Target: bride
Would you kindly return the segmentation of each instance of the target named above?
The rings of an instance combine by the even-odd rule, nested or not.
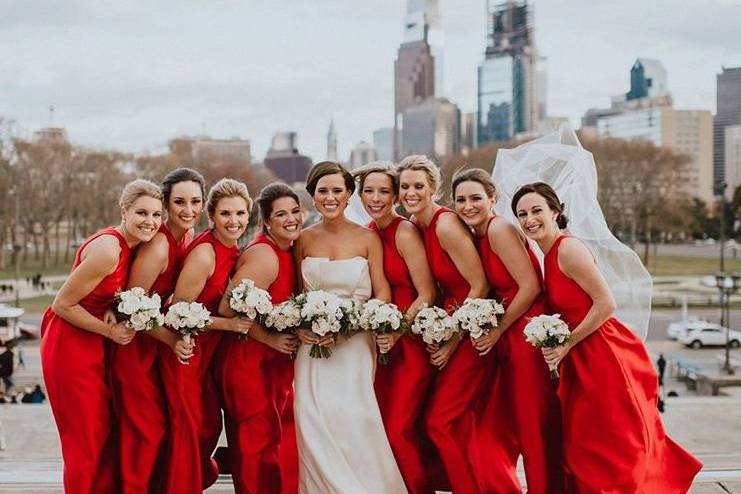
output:
[[[373,388],[376,355],[372,337],[362,332],[349,338],[340,337],[336,343],[330,337],[320,338],[307,330],[298,330],[302,344],[295,361],[295,416],[299,455],[299,493],[304,494],[352,494],[407,493],[406,488],[387,439]],[[312,196],[322,221],[304,230],[296,246],[296,253],[305,291],[322,289],[364,304],[371,296],[388,302],[392,293],[383,272],[382,243],[375,233],[348,220],[344,213],[355,187],[354,180],[347,170],[334,162],[322,162],[314,166],[308,175],[306,189]],[[310,344],[335,346],[329,359],[316,359],[309,356]]]

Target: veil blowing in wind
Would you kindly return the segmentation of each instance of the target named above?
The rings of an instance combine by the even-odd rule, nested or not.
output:
[[[492,176],[498,187],[499,199],[495,207],[497,214],[504,216],[518,224],[510,207],[511,200],[516,190],[524,184],[540,181],[551,184],[566,207],[565,212],[569,219],[567,231],[584,242],[594,255],[597,263],[613,292],[617,307],[615,315],[642,338],[646,338],[651,309],[652,279],[636,253],[617,239],[608,228],[597,199],[598,186],[596,169],[593,155],[582,147],[575,133],[568,124],[562,124],[558,131],[511,149],[499,149]]]

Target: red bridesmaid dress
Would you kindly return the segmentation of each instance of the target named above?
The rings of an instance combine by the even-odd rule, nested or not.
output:
[[[225,426],[229,447],[229,458],[236,494],[249,494],[297,492],[298,464],[295,439],[285,438],[285,434],[296,435],[290,423],[287,431],[282,425],[281,416],[289,402],[293,381],[293,362],[290,357],[252,338],[242,341],[236,333],[226,333],[222,339],[220,355],[221,360],[218,374],[225,412]],[[261,233],[246,248],[262,244],[270,245],[278,259],[278,276],[267,290],[274,304],[282,303],[294,294],[296,286],[296,272],[292,251],[281,250],[270,238]],[[291,449],[295,459],[284,465],[285,454],[283,448]]]
[[[434,448],[424,431],[422,421],[425,408],[435,376],[435,367],[429,363],[429,355],[421,338],[414,335],[406,335],[400,338],[389,353],[389,364],[376,366],[375,391],[386,432],[400,471],[410,494],[422,494],[434,492],[433,480],[429,476],[432,461],[436,455]],[[396,235],[399,225],[407,219],[398,216],[385,229],[379,229],[375,222],[369,223],[369,228],[377,232],[382,241],[383,248],[384,270],[392,290],[392,301],[404,313],[415,300],[418,295],[411,278],[407,265],[396,246]]]
[[[567,493],[656,493],[667,494],[688,492],[694,477],[701,468],[701,463],[666,435],[657,408],[658,382],[656,373],[643,343],[632,331],[612,316],[593,333],[572,348],[560,365],[559,398],[561,402],[563,421],[563,443],[567,480]],[[558,249],[566,234],[557,239],[545,257],[545,287],[548,305],[573,329],[581,322],[593,304],[591,298],[576,282],[561,271],[558,264]]]
[[[167,411],[164,396],[164,386],[160,375],[158,354],[161,342],[150,336],[141,334],[136,336],[130,344],[114,348],[111,371],[119,418],[121,484],[123,493],[158,493],[162,490],[164,459],[165,452],[163,448],[168,427]],[[168,241],[168,263],[166,269],[156,279],[150,289],[150,293],[159,295],[164,305],[173,292],[179,272],[183,250],[164,223],[159,228]]]
[[[59,316],[49,307],[42,318],[41,327],[42,338],[40,350],[43,375],[49,399],[60,436],[64,465],[64,491],[71,494],[99,493],[104,494],[119,492],[117,446],[112,392],[107,372],[111,348],[115,343],[98,334],[76,327]],[[130,250],[123,236],[113,226],[93,234],[77,250],[72,270],[80,264],[81,255],[90,242],[105,234],[117,237],[121,250],[116,270],[105,277],[79,304],[92,315],[102,320],[106,311],[112,307],[116,293],[126,287],[130,260]]]
[[[483,492],[477,480],[479,476],[471,450],[472,441],[479,428],[476,410],[484,392],[489,386],[493,373],[493,353],[480,357],[468,337],[464,337],[445,367],[439,372],[427,409],[425,420],[426,430],[442,458],[453,491],[457,493],[473,494]],[[451,313],[466,300],[471,286],[460,273],[450,257],[441,246],[436,230],[438,219],[443,213],[456,214],[448,208],[439,208],[428,226],[421,228],[425,244],[428,260],[433,276],[438,283],[443,300],[442,307]]]
[[[505,331],[492,350],[496,356],[496,375],[492,393],[488,396],[482,422],[489,426],[481,431],[478,440],[484,452],[480,469],[483,492],[521,492],[516,475],[516,459],[522,453],[529,494],[555,494],[562,492],[563,474],[561,447],[561,419],[556,387],[550,378],[548,368],[540,351],[525,341],[522,331],[530,318],[545,313],[543,296],[538,296],[529,309]],[[490,285],[496,297],[506,308],[518,293],[519,287],[498,255],[491,249],[488,233],[478,239],[477,246]],[[538,259],[527,243],[527,253],[540,281],[541,271]],[[492,449],[503,451],[500,461],[492,462]],[[487,226],[486,233],[492,221],[507,221],[494,216]]]
[[[221,338],[221,331],[213,330],[196,335],[194,354],[187,364],[181,364],[171,350],[162,346],[160,353],[161,371],[165,389],[170,422],[169,447],[166,487],[164,492],[175,494],[200,493],[215,482],[218,477],[218,469],[211,457],[221,432],[221,406],[212,371],[212,362]],[[202,303],[211,314],[217,314],[220,301],[227,288],[232,271],[239,254],[239,247],[226,247],[214,235],[210,229],[200,234],[188,247],[182,259],[200,244],[210,243],[215,253],[215,266],[213,274],[208,278],[202,291],[195,301]]]

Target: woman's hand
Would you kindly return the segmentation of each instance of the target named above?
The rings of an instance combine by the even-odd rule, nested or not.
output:
[[[296,330],[296,335],[301,343],[310,344],[318,344],[321,338],[312,332],[308,330],[300,328]]]
[[[186,363],[192,358],[194,351],[195,343],[192,339],[190,343],[182,339],[178,339],[170,346],[173,352],[176,356],[182,363]]]
[[[439,369],[443,369],[457,348],[460,342],[460,338],[454,337],[441,346],[438,347],[437,351],[431,354],[430,362]]]
[[[103,322],[107,323],[105,324],[113,325],[117,323],[117,321],[115,313],[112,309],[109,309],[105,311],[103,318]]]
[[[483,356],[489,353],[501,337],[502,333],[498,328],[492,328],[488,333],[483,335],[476,339],[472,339],[472,343],[474,348],[478,351],[480,356]]]
[[[544,358],[550,369],[555,370],[571,349],[571,345],[568,343],[555,347],[551,348],[541,348]]]
[[[245,335],[249,333],[254,323],[254,320],[237,316],[236,317],[228,318],[226,326],[227,326],[227,330]]]
[[[266,344],[277,351],[288,355],[295,353],[299,345],[299,337],[296,335],[288,333],[287,334],[277,333],[270,333],[266,340]]]
[[[125,322],[119,322],[109,326],[109,333],[108,337],[116,343],[120,345],[126,345],[130,343],[133,339],[136,332],[132,329],[127,326]]]
[[[388,353],[394,346],[400,337],[401,337],[402,333],[398,332],[392,332],[394,333],[380,334],[375,334],[376,344],[380,352],[381,353]]]

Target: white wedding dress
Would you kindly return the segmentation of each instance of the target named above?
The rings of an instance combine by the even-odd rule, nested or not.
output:
[[[373,387],[376,356],[372,336],[361,333],[336,344],[329,359],[316,359],[309,356],[310,345],[302,345],[296,358],[294,385],[295,390],[294,407],[299,456],[299,494],[403,494],[407,491],[386,436]],[[369,299],[372,293],[368,262],[365,258],[359,257],[343,260],[308,257],[302,261],[304,288],[308,291],[321,289],[363,303]]]

